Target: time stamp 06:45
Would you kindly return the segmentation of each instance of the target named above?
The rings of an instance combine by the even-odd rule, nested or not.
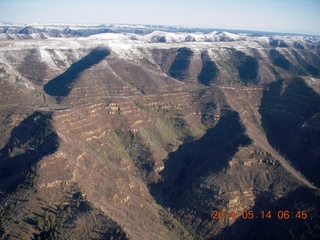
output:
[[[242,211],[240,215],[237,215],[236,211],[231,211],[223,210],[219,211],[215,209],[212,213],[212,219],[218,220],[225,219],[236,219],[239,217],[245,220],[262,219],[273,219],[273,218],[282,220],[282,219],[286,220],[291,219],[300,219],[304,220],[308,218],[308,215],[306,210],[300,210],[292,212],[293,211],[286,210],[270,211],[272,210],[266,211],[264,210],[259,212],[255,212],[252,210],[246,210]]]

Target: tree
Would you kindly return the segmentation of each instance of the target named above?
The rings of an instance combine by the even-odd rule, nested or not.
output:
[[[41,217],[37,217],[36,221],[38,226],[42,226],[43,224],[43,219]]]
[[[63,206],[61,205],[59,205],[58,208],[59,211],[63,211]]]
[[[49,216],[51,224],[53,225],[51,226],[55,225],[55,222],[56,218],[54,214],[53,214]]]
[[[71,213],[71,209],[69,205],[67,208],[67,214],[70,215]]]
[[[45,222],[47,222],[49,218],[48,212],[46,211],[45,210],[44,217]]]

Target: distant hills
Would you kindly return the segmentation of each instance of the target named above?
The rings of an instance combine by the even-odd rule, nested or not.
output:
[[[190,29],[175,27],[119,25],[52,25],[48,24],[14,25],[2,24],[0,31],[0,239],[7,239],[219,239],[320,239],[320,176],[320,38],[313,36],[290,35],[207,29]]]

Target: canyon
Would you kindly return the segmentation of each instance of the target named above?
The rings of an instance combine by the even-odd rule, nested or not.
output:
[[[0,190],[0,238],[5,239],[246,239],[320,239],[320,178],[318,173],[320,168],[320,38],[312,36],[233,32],[195,29],[168,28],[157,26],[0,26]],[[213,218],[213,211],[235,212],[236,217],[224,216],[218,219]],[[244,219],[243,213],[250,210],[254,212],[254,219]],[[283,219],[278,212],[288,210],[291,218]],[[262,218],[261,211],[271,212],[271,219]],[[299,218],[301,211],[306,211],[307,219]]]

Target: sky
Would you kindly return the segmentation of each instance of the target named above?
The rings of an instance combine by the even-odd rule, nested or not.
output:
[[[144,24],[178,26],[189,27],[198,27],[232,29],[270,31],[291,33],[314,34],[320,35],[320,0],[0,0],[0,22],[27,23],[82,23],[89,24],[93,23],[106,24],[111,24],[115,23],[124,24]]]

